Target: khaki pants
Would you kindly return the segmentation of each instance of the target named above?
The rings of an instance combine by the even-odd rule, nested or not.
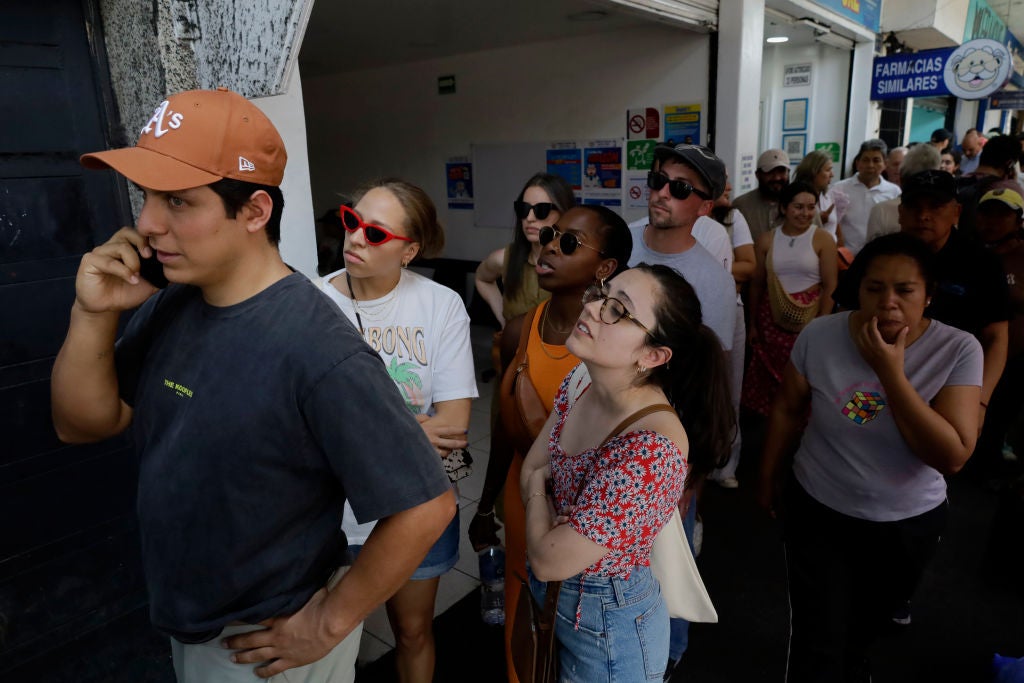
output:
[[[254,672],[257,664],[234,664],[230,659],[232,651],[221,647],[221,640],[226,637],[262,629],[259,625],[240,624],[227,626],[216,638],[200,644],[185,644],[171,638],[173,664],[178,683],[255,683],[265,680],[274,683],[353,683],[355,679],[355,665],[358,654],[363,625],[359,624],[349,635],[323,658],[308,665],[287,670],[268,679],[260,679]],[[336,572],[328,583],[329,587],[333,587],[345,572],[346,567]]]

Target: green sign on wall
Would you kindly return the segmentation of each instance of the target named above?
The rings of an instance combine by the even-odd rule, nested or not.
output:
[[[626,155],[627,171],[639,170],[646,171],[650,169],[653,163],[654,157],[654,148],[658,144],[656,140],[629,140],[626,144],[627,148]]]
[[[822,143],[815,143],[814,148],[816,150],[820,150],[824,151],[830,155],[833,163],[840,163],[841,145],[837,142],[824,142]]]

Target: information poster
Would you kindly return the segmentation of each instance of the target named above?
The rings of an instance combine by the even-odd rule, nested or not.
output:
[[[626,177],[625,181],[626,197],[626,208],[631,209],[647,209],[650,191],[646,184],[647,172],[652,168],[654,157],[654,149],[658,143],[653,140],[629,140],[626,144]]]
[[[561,177],[571,186],[578,196],[581,189],[581,150],[572,142],[553,143],[546,153],[546,163],[547,173]]]
[[[620,141],[612,140],[589,141],[583,150],[582,185],[581,203],[608,206],[622,206],[622,149]]]
[[[670,145],[683,144],[701,144],[701,104],[680,104],[678,105],[665,105],[664,110],[664,134],[665,142]]]
[[[474,208],[472,176],[472,164],[466,159],[453,158],[446,165],[447,200],[449,209],[470,210]]]

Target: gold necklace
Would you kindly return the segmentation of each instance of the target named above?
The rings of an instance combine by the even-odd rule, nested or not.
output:
[[[542,315],[539,333],[539,339],[542,351],[552,360],[560,360],[567,357],[571,354],[568,350],[563,354],[557,357],[547,350],[546,346],[547,346],[543,339],[543,335],[545,328],[548,324],[548,312],[550,309],[550,303],[546,303],[544,307],[544,311]],[[566,334],[566,331],[559,330],[554,328],[558,334]]]

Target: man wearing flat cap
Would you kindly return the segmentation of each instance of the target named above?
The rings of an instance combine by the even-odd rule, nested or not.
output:
[[[758,183],[758,187],[732,200],[732,207],[740,211],[749,224],[751,235],[755,242],[761,234],[768,232],[782,222],[779,213],[778,204],[779,196],[790,180],[790,161],[788,156],[782,149],[768,149],[759,156],[755,173]]]
[[[140,188],[145,200],[135,228],[123,228],[81,259],[68,334],[52,371],[53,424],[63,442],[91,442],[131,429],[139,460],[137,509],[152,623],[170,637],[174,666],[179,683],[250,681],[288,671],[288,681],[352,681],[362,619],[405,582],[454,514],[454,498],[432,446],[406,408],[380,359],[330,301],[282,261],[279,251],[286,153],[279,134],[266,116],[239,94],[223,90],[182,92],[161,102],[133,147],[84,155],[85,167],[114,169]],[[382,519],[348,572],[341,568],[345,543],[340,527],[346,498],[361,519]],[[121,313],[138,307],[119,337]],[[142,269],[155,256],[154,273]],[[171,284],[158,290],[161,273]]]

